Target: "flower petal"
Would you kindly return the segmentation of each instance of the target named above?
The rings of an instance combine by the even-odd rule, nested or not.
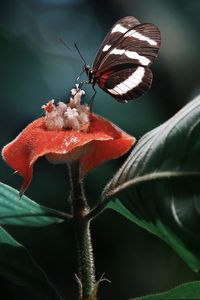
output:
[[[3,157],[8,164],[21,175],[24,179],[21,190],[23,194],[29,185],[32,178],[33,168],[34,162],[41,156],[47,155],[49,159],[55,163],[66,162],[77,159],[80,160],[82,167],[82,175],[84,175],[90,170],[106,160],[118,157],[128,151],[135,142],[135,138],[127,134],[106,119],[94,114],[90,114],[90,124],[87,132],[82,132],[70,129],[68,130],[48,130],[45,126],[45,117],[39,118],[26,127],[15,139],[3,148],[2,153]]]
[[[80,159],[82,167],[82,177],[89,171],[105,161],[119,157],[126,153],[137,140],[123,131],[118,127],[109,121],[97,115],[92,114],[94,118],[95,116],[96,121],[91,127],[91,131],[95,131],[100,132],[98,131],[106,132],[113,139],[109,140],[104,140],[103,144],[101,140],[94,140],[92,145],[90,151]]]

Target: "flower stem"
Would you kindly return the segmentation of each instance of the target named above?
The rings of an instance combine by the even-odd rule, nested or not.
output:
[[[85,217],[90,211],[84,192],[82,180],[79,179],[79,171],[80,167],[78,162],[75,162],[69,165],[69,169],[71,189],[70,198],[72,206],[73,214],[73,219],[75,234],[77,248],[78,264],[78,273],[77,280],[79,284],[79,300],[96,300],[96,295],[92,296],[94,293],[95,281],[94,268],[94,264],[92,246],[90,232],[90,221],[85,218]]]

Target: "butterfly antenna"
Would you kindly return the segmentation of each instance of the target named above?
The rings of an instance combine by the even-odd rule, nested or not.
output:
[[[80,51],[76,43],[74,43],[74,45],[76,49],[77,50],[80,57],[84,64],[87,65],[85,59],[84,60],[83,56]]]
[[[60,36],[58,39],[68,50],[72,51],[72,50]]]

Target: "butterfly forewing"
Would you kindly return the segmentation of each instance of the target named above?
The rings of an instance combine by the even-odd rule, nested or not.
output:
[[[96,55],[95,59],[93,63],[93,69],[97,70],[99,67],[99,66],[108,52],[110,52],[110,49],[114,47],[114,45],[118,43],[121,38],[126,31],[133,28],[140,23],[137,19],[131,16],[128,16],[121,19],[115,23],[104,39]]]
[[[140,24],[129,30],[119,38],[119,40],[109,49],[99,65],[98,69],[98,73],[100,74],[107,70],[116,66],[117,65],[130,64],[146,66],[150,66],[153,62],[157,55],[160,45],[160,32],[158,28],[154,25],[149,23]],[[94,66],[95,70],[97,68]]]

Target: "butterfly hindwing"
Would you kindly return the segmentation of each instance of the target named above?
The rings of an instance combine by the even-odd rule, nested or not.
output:
[[[150,69],[142,66],[134,66],[136,67],[125,68],[125,69],[109,71],[109,73],[104,73],[99,79],[98,84],[104,91],[108,93],[117,100],[121,102],[125,102],[136,99],[144,93],[150,88],[152,80],[152,73]]]

